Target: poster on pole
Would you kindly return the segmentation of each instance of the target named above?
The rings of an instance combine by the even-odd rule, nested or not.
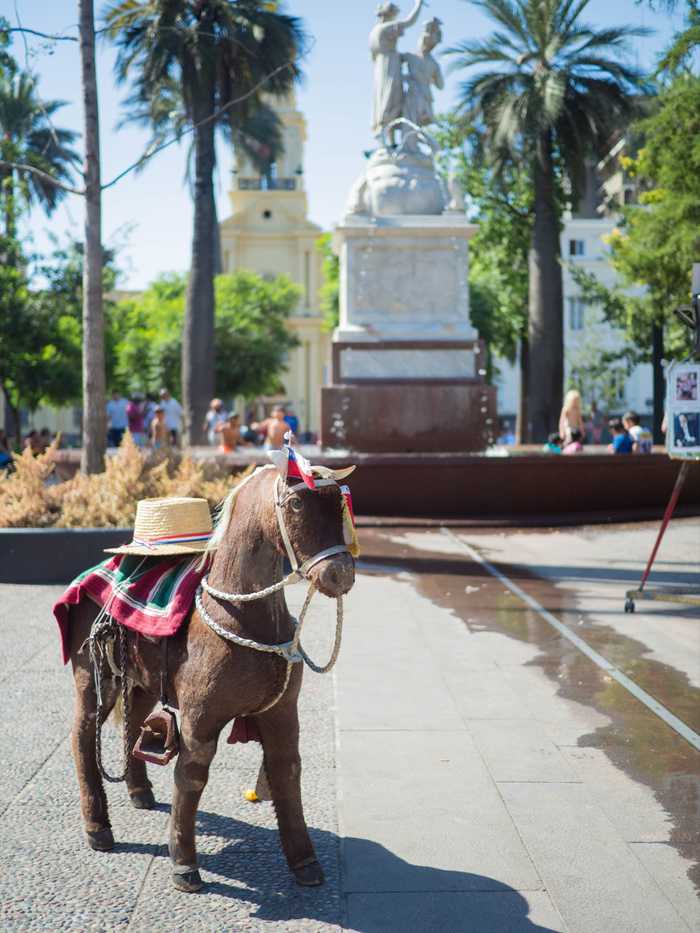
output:
[[[685,361],[671,363],[666,370],[666,415],[667,421],[666,446],[669,457],[681,459],[700,459],[700,362]]]

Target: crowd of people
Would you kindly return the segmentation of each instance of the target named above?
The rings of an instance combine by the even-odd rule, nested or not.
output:
[[[108,424],[108,447],[118,447],[127,429],[138,446],[146,446],[156,449],[178,446],[181,438],[182,420],[182,407],[166,388],[160,391],[158,398],[135,392],[126,399],[115,389],[106,405]],[[213,398],[206,414],[203,426],[209,444],[223,453],[231,453],[241,446],[263,445],[268,449],[280,448],[288,431],[294,438],[299,429],[298,419],[292,410],[282,405],[273,406],[269,416],[261,421],[254,421],[251,413],[244,425],[238,413],[228,411],[221,398]]]

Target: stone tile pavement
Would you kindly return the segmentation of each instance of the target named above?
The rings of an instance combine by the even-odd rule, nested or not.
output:
[[[451,933],[682,933],[700,928],[697,864],[700,860],[700,755],[628,695],[622,696],[595,667],[437,530],[410,532],[395,529],[365,532],[362,574],[347,600],[344,646],[333,678],[306,673],[302,694],[303,784],[307,819],[328,879],[323,889],[299,890],[290,877],[279,847],[272,808],[243,802],[240,791],[255,780],[260,752],[253,746],[220,746],[201,806],[198,839],[206,891],[195,896],[171,890],[165,845],[172,771],[150,768],[161,806],[154,812],[132,811],[122,787],[108,787],[118,848],[112,854],[91,853],[83,843],[68,735],[72,701],[71,675],[60,667],[58,641],[49,612],[57,587],[0,586],[0,621],[5,637],[0,655],[0,686],[4,714],[0,725],[0,930],[270,931],[348,929],[365,933],[444,931]],[[332,638],[333,606],[318,599],[309,622],[307,648],[324,658]],[[536,595],[568,623],[579,617],[552,583]],[[691,683],[655,666],[674,686],[679,711],[696,698]],[[645,671],[626,644],[612,643],[632,673]],[[697,620],[674,620],[687,644]],[[585,637],[599,638],[603,620],[588,619]],[[117,764],[118,740],[110,735],[107,759]],[[288,594],[297,605],[304,593],[301,586]],[[658,632],[655,656],[664,648]]]

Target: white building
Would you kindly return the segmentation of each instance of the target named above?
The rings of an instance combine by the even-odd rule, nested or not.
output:
[[[588,379],[584,375],[591,370],[591,365],[599,366],[604,353],[619,350],[625,343],[623,333],[603,321],[601,310],[585,302],[569,268],[569,264],[582,268],[609,287],[615,284],[616,274],[609,261],[609,249],[605,241],[616,225],[614,217],[586,217],[570,216],[565,221],[561,236],[561,252],[563,263],[565,386],[579,388],[584,398],[585,408],[595,396],[601,410],[619,413],[631,408],[643,416],[650,416],[652,411],[652,364],[641,364],[626,373],[624,363],[610,363],[607,374],[608,400],[601,399],[602,379],[597,387],[591,386],[592,378]],[[494,380],[497,387],[499,417],[508,419],[514,424],[518,406],[520,378],[519,366],[497,358],[498,375]],[[589,385],[574,385],[574,376],[583,373],[582,380]]]

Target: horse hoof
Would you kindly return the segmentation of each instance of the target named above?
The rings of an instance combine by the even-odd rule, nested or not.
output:
[[[182,873],[172,872],[172,882],[175,888],[186,893],[194,893],[199,891],[205,886],[197,869],[195,869]]]
[[[114,838],[111,828],[107,827],[96,831],[86,831],[86,836],[89,847],[95,851],[100,851],[104,852],[113,850],[114,844]]]
[[[146,810],[154,809],[156,802],[153,792],[151,788],[146,788],[136,791],[129,795],[132,806],[137,809]]]
[[[306,886],[318,886],[324,883],[325,877],[321,866],[318,861],[314,860],[297,866],[292,869],[296,881],[299,885]]]

